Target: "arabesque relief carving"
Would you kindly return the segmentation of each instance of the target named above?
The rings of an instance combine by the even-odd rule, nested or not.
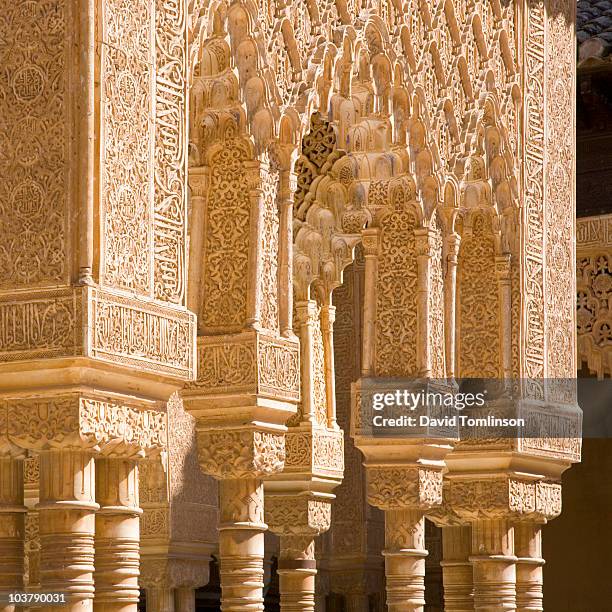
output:
[[[612,310],[612,259],[609,254],[612,243],[612,219],[609,215],[596,218],[589,217],[577,220],[577,329],[578,359],[601,378],[612,375],[612,320],[610,314]]]
[[[389,612],[420,611],[425,605],[426,515],[441,526],[442,582],[451,586],[447,609],[541,609],[541,525],[561,512],[561,474],[581,457],[580,416],[574,388],[544,384],[544,379],[573,378],[577,359],[602,378],[612,369],[610,220],[574,220],[574,5],[568,0],[529,0],[523,4],[485,0],[330,0],[316,1],[105,0],[78,8],[61,0],[27,1],[0,8],[0,539],[11,553],[0,569],[18,585],[70,592],[69,611],[121,606],[135,611],[141,582],[152,612],[193,609],[193,589],[207,582],[210,554],[218,557],[223,609],[263,611],[264,530],[280,535],[277,569],[283,611],[322,609],[321,591],[345,595],[348,609],[360,612],[380,603],[384,572]],[[455,390],[455,378],[521,378],[527,382],[502,388],[506,411],[538,424],[541,437],[515,441],[493,435],[480,440],[466,429],[441,438],[371,437],[364,428],[360,406],[368,380],[382,377]],[[578,270],[578,311],[574,313],[576,265]]]

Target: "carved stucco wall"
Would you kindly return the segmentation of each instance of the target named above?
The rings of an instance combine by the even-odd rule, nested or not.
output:
[[[168,419],[168,451],[160,457],[142,462],[139,472],[140,482],[140,499],[143,510],[141,521],[141,547],[142,563],[140,584],[148,588],[156,586],[171,588],[183,586],[195,587],[204,586],[208,581],[210,555],[217,549],[218,536],[217,532],[218,512],[217,485],[211,477],[203,474],[199,466],[194,418],[184,410],[181,398],[175,393],[167,403]]]
[[[604,215],[597,217],[586,217],[578,220],[577,231],[577,301],[578,357],[581,365],[587,366],[589,370],[601,378],[612,376],[612,215]]]

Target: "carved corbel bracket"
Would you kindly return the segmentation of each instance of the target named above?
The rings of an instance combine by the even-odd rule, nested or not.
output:
[[[140,566],[139,584],[142,588],[149,589],[161,588],[165,589],[188,588],[198,588],[205,585],[209,582],[209,565],[210,557],[189,559],[183,558],[173,558],[171,552],[156,556],[143,555]]]

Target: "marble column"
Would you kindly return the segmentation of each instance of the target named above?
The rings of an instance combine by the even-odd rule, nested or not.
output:
[[[441,563],[443,575],[444,597],[444,606],[445,612],[469,612],[474,611],[472,566],[469,559],[471,548],[471,535],[469,526],[448,526],[442,528],[442,537],[443,559]]]
[[[425,558],[427,554],[424,541],[425,519],[422,511],[417,509],[402,508],[385,510],[385,548],[384,552],[387,596],[387,605],[389,612],[422,612],[425,604]]]
[[[139,507],[138,490],[138,471],[136,461],[131,458],[96,458],[96,499],[100,506],[96,516],[95,561],[95,592],[94,607],[96,612],[136,612],[139,596],[139,557],[140,536],[139,517],[142,512]]]
[[[40,489],[38,506],[41,553],[40,562],[40,586],[42,591],[51,591],[67,593],[69,602],[64,605],[52,606],[46,609],[68,612],[89,612],[93,609],[94,587],[94,555],[95,513],[99,506],[95,501],[95,469],[93,456],[90,452],[77,448],[66,448],[55,450],[40,451]]]
[[[222,606],[223,612],[263,611],[264,543],[264,534],[266,526],[263,520],[263,485],[261,480],[256,478],[240,478],[242,479],[222,480],[219,484],[219,493],[221,517],[219,531],[220,576],[223,600]]]
[[[483,518],[472,522],[472,541],[470,561],[473,569],[474,595],[474,609],[478,612],[498,612],[504,610],[516,610],[516,558],[514,554],[514,528],[506,518],[487,519]]]
[[[517,557],[516,570],[516,594],[517,612],[537,612],[543,610],[543,570],[544,560],[542,556],[542,524],[535,522],[524,521],[515,524],[515,552]]]
[[[24,590],[24,554],[25,532],[25,518],[27,510],[24,503],[23,459],[8,454],[0,456],[0,592],[4,593]],[[0,605],[0,610],[7,612],[13,612],[15,605]]]

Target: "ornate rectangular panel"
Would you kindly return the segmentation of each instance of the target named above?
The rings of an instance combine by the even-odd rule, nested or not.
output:
[[[74,27],[73,4],[62,0],[0,2],[0,153],[0,289],[20,287],[55,286],[69,283],[70,248],[67,236],[72,193],[69,168],[72,112],[67,93],[72,85],[70,33]]]
[[[153,124],[154,94],[154,23],[153,4],[148,0],[103,0],[101,10],[101,60],[100,75],[101,89],[100,112],[100,176],[101,220],[100,227],[101,251],[101,280],[103,284],[148,295],[152,294],[153,264],[152,259],[154,128]]]
[[[191,386],[192,390],[201,392],[206,395],[213,395],[221,393],[256,393],[271,395],[280,400],[298,400],[300,395],[299,347],[296,342],[250,333],[233,335],[200,338],[198,350],[198,378]]]
[[[91,335],[89,342],[88,354],[94,358],[127,366],[133,366],[153,372],[168,374],[188,380],[194,376],[195,315],[183,310],[175,310],[139,299],[116,295],[94,289],[88,289],[89,305],[88,310]]]
[[[83,353],[82,327],[81,323],[83,312],[81,291],[68,288],[40,292],[36,294],[29,293],[23,297],[13,294],[0,297],[0,361],[10,361],[79,355]]]
[[[532,379],[574,377],[576,370],[574,351],[575,342],[574,285],[575,272],[573,239],[574,235],[574,193],[575,189],[574,138],[574,113],[567,108],[573,109],[575,72],[574,16],[575,5],[564,0],[527,0],[525,15],[525,118],[524,143],[525,147],[523,265],[524,322],[523,342],[523,375]],[[544,386],[533,385],[532,396],[543,399]],[[564,398],[549,397],[553,402]]]
[[[612,328],[609,305],[612,298],[612,214],[603,216],[578,219],[576,240],[577,254],[577,320],[578,356],[581,367],[585,365],[600,378],[612,372]]]
[[[547,29],[546,94],[547,136],[546,191],[546,247],[545,256],[546,268],[544,301],[546,312],[547,346],[546,359],[546,376],[550,378],[573,378],[576,374],[575,351],[576,340],[575,303],[575,280],[576,276],[574,239],[575,229],[575,41],[574,27],[576,4],[567,0],[549,0],[547,7],[548,25]],[[551,388],[551,394],[562,387],[554,385]],[[552,397],[552,401],[563,399]]]
[[[525,142],[523,244],[521,249],[523,261],[524,327],[523,338],[523,375],[535,379],[540,379],[545,376],[544,365],[544,254],[543,250],[544,222],[544,191],[545,122],[544,111],[545,73],[544,62],[545,38],[545,17],[544,0],[527,0],[526,7],[525,63],[524,68],[526,76],[524,144]]]
[[[279,338],[259,336],[258,341],[258,359],[259,389],[260,393],[270,394],[279,399],[300,400],[300,379],[299,346],[294,342],[285,341]]]
[[[184,305],[186,278],[186,191],[185,187],[186,165],[186,75],[185,0],[156,0],[156,39],[155,151],[154,200],[154,296],[158,299]]]

